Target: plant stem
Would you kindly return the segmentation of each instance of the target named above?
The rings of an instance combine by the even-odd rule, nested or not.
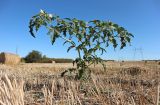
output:
[[[78,49],[77,49],[80,60],[81,58],[80,50]]]

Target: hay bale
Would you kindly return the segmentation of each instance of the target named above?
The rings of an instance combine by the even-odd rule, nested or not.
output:
[[[55,64],[56,62],[52,60],[52,64]]]
[[[20,56],[19,56],[15,54],[2,52],[1,54],[0,52],[0,63],[7,64],[14,64],[12,65],[16,64],[19,64],[21,60]]]

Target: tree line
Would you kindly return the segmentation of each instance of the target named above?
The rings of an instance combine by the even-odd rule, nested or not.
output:
[[[51,62],[55,61],[55,63],[72,63],[73,61],[73,59],[59,58],[52,58],[48,57],[45,55],[44,55],[39,51],[34,50],[30,52],[26,55],[28,56],[24,56],[26,57],[22,58],[22,62],[29,63],[53,63]]]

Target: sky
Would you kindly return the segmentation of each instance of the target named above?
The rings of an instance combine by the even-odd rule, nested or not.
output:
[[[160,0],[0,0],[0,52],[7,52],[16,53],[16,48],[18,54],[22,57],[24,57],[33,50],[38,50],[43,54],[49,57],[60,58],[76,58],[77,54],[73,49],[67,54],[67,46],[63,46],[62,40],[57,40],[55,45],[51,45],[50,38],[46,35],[46,31],[43,29],[38,31],[36,39],[30,36],[28,25],[29,27],[29,21],[32,16],[38,13],[42,9],[49,13],[58,14],[62,19],[67,17],[72,18],[76,18],[88,21],[95,19],[105,20],[109,20],[120,25],[124,27],[135,36],[131,43],[131,46],[129,45],[121,51],[118,47],[114,50],[112,47],[106,48],[108,53],[104,53],[101,57],[105,59],[124,60],[131,60],[154,59],[160,59]],[[134,50],[136,49],[142,49],[140,50]]]

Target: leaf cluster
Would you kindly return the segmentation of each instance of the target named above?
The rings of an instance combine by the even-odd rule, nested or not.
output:
[[[119,43],[120,49],[123,49],[126,45],[126,44],[131,42],[131,38],[134,36],[130,33],[124,28],[120,26],[119,25],[109,21],[93,20],[88,22],[74,18],[73,19],[69,18],[63,18],[63,19],[56,15],[52,15],[47,13],[46,12],[41,10],[41,12],[31,18],[29,26],[31,35],[35,37],[34,31],[38,31],[41,26],[43,26],[48,29],[48,34],[51,38],[51,41],[53,45],[57,39],[60,38],[64,39],[64,43],[62,44],[66,44],[69,45],[67,52],[74,48],[78,53],[79,57],[75,60],[76,65],[77,63],[77,68],[83,68],[87,67],[92,64],[102,63],[102,59],[98,57],[97,58],[97,53],[100,51],[102,55],[106,50],[106,48],[111,44],[115,49],[118,45],[118,41]]]

